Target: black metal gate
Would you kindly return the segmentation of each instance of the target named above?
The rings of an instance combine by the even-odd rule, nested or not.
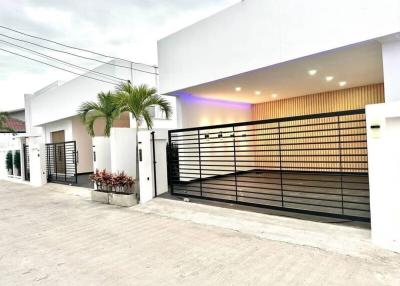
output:
[[[69,141],[71,142],[52,143],[46,144],[47,166],[47,177],[49,182],[53,182],[68,183],[77,184],[77,171],[76,148],[76,141]]]
[[[24,172],[24,176],[26,181],[30,181],[30,164],[29,149],[29,145],[24,144],[23,147],[23,152]]]
[[[168,164],[168,174],[171,193],[177,195],[283,210],[368,221],[370,216],[369,209],[369,186],[365,110],[350,111],[284,118],[169,131]]]

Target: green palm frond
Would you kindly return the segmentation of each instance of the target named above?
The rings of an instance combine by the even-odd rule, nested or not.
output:
[[[104,131],[105,136],[109,137],[111,128],[115,119],[120,115],[122,111],[116,99],[116,96],[110,92],[106,93],[102,92],[97,95],[97,102],[86,102],[82,103],[78,110],[78,114],[85,125],[88,132],[92,137],[95,136],[94,127],[95,121],[101,118],[105,119],[106,124]]]
[[[150,115],[148,111],[149,107],[154,106],[159,106],[164,113],[166,114],[166,118],[169,119],[172,114],[172,108],[169,102],[157,94],[157,90],[154,88],[150,88],[146,85],[133,86],[127,83],[123,83],[117,86],[116,93],[116,100],[117,104],[121,107],[121,110],[130,112],[137,122],[141,121],[143,119],[146,123],[149,129],[151,129],[153,125],[153,120]]]

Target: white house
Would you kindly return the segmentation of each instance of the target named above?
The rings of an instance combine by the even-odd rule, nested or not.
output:
[[[23,176],[24,170],[24,163],[21,154],[23,154],[23,146],[18,138],[18,137],[25,133],[25,124],[24,119],[25,115],[24,109],[15,110],[7,111],[8,117],[4,125],[14,131],[4,130],[0,132],[0,178],[4,178],[21,180]]]
[[[371,217],[373,239],[377,244],[400,252],[400,196],[397,177],[400,172],[400,34],[400,2],[396,0],[362,0],[342,1],[244,0],[212,16],[160,40],[158,44],[160,79],[160,92],[177,97],[178,125],[182,129],[170,132],[170,142],[174,144],[171,185],[175,194],[215,200],[308,212],[320,212],[331,215]]]
[[[128,113],[124,113],[114,123],[111,138],[104,138],[104,122],[100,120],[95,123],[95,138],[91,138],[77,113],[78,108],[83,102],[92,101],[97,101],[97,93],[113,91],[117,83],[123,81],[131,81],[134,85],[145,84],[151,87],[157,87],[158,77],[156,67],[139,64],[131,64],[121,60],[114,60],[68,82],[55,82],[32,94],[25,95],[25,104],[27,133],[25,137],[25,143],[29,146],[30,158],[35,151],[44,154],[41,168],[36,168],[36,175],[31,174],[30,179],[33,184],[42,184],[48,180],[67,183],[80,183],[80,179],[87,180],[88,174],[92,173],[96,168],[117,171],[124,171],[135,177],[135,123]],[[175,116],[167,121],[157,108],[153,112],[154,118],[154,129],[174,128],[178,125]],[[175,108],[175,97],[166,96],[174,110]],[[45,150],[37,149],[46,144]],[[39,171],[47,168],[47,174]],[[92,78],[101,79],[99,81]],[[31,172],[35,169],[31,167]],[[113,78],[103,76],[107,75]]]

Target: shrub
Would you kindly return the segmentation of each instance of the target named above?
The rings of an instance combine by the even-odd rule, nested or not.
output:
[[[95,183],[97,189],[101,191],[113,193],[133,194],[133,189],[134,181],[132,177],[128,176],[123,172],[119,172],[115,174],[110,173],[105,170],[101,171],[97,170],[90,176],[90,180]]]
[[[16,150],[14,156],[14,165],[17,170],[17,176],[20,176],[21,174],[21,160],[20,151],[18,150]]]
[[[8,171],[13,170],[13,158],[12,151],[8,151],[6,155],[6,168]]]

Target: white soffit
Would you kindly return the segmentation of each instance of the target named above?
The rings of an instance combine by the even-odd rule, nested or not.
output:
[[[175,95],[184,94],[188,94],[200,97],[250,103],[258,103],[273,100],[293,97],[341,89],[354,87],[383,82],[383,71],[381,45],[379,41],[374,40],[363,43],[342,48],[318,54],[269,67],[264,68],[201,85],[175,92]],[[310,70],[317,70],[317,73],[313,76],[308,75]],[[325,78],[331,75],[334,79],[329,82]],[[343,87],[339,85],[340,82],[347,82]],[[240,87],[240,92],[235,91],[236,87]],[[278,94],[276,98],[272,98],[272,94]]]

